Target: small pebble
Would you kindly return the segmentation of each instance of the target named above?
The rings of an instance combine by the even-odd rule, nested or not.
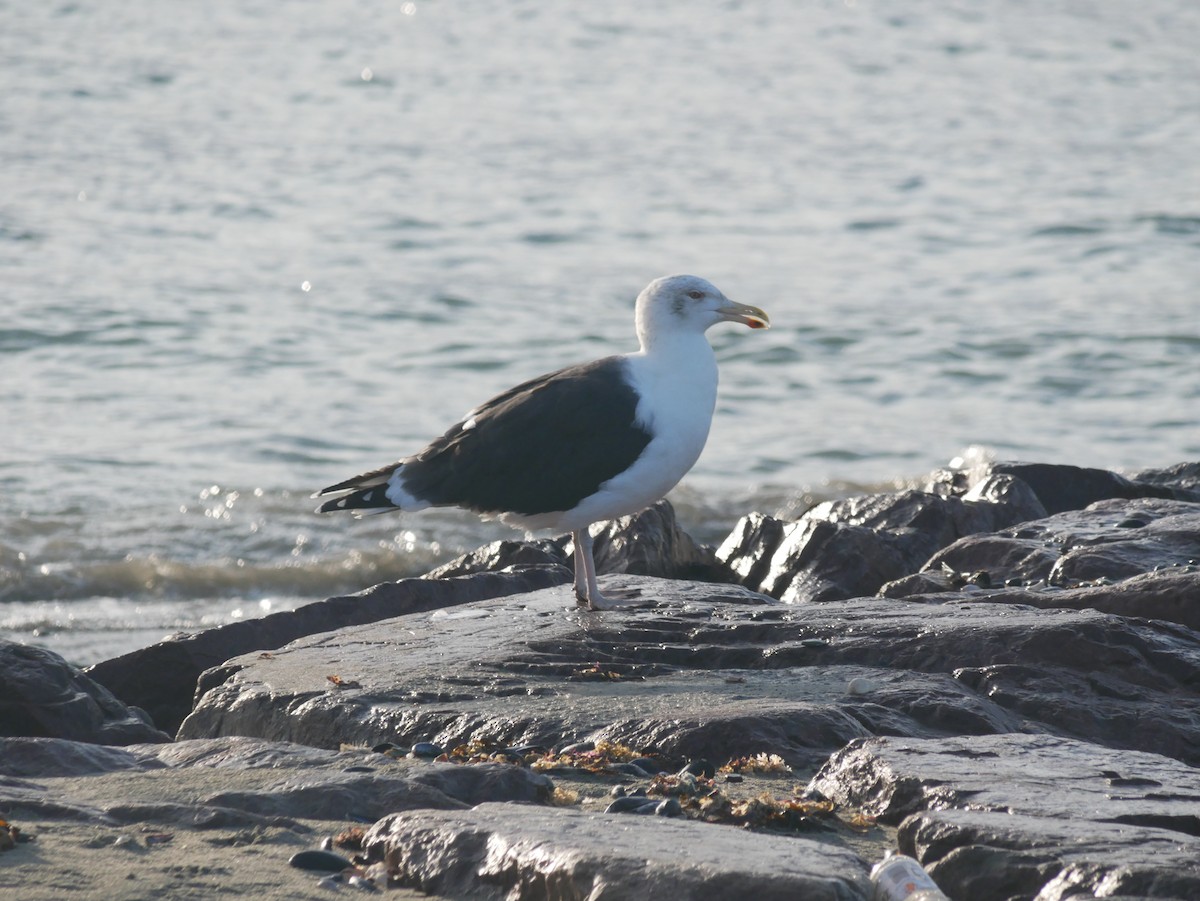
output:
[[[411,748],[409,756],[413,758],[427,758],[431,759],[439,756],[445,751],[438,745],[431,742],[424,741],[415,743]]]
[[[519,755],[523,758],[528,755],[534,753],[539,754],[543,754],[547,751],[544,746],[533,744],[528,744],[514,747],[506,748],[504,753],[511,753]]]
[[[326,876],[319,880],[317,884],[319,888],[336,891],[340,890],[342,886],[342,882],[339,876],[335,874]]]
[[[371,750],[376,753],[385,753],[397,749],[396,745],[390,742],[383,742],[372,747]]]
[[[357,875],[352,875],[346,881],[352,887],[363,891],[374,892],[378,891],[375,885],[369,880]]]
[[[374,772],[375,768],[363,765],[355,765],[343,768],[343,772],[350,773],[365,773]]]
[[[605,813],[629,813],[648,814],[656,809],[660,802],[651,799],[631,795],[615,799],[606,809]]]
[[[800,641],[800,646],[807,648],[823,648],[829,646],[829,641],[821,638],[807,638]]]
[[[611,772],[619,773],[637,778],[648,778],[653,774],[630,762],[611,764],[609,768]]]
[[[621,798],[626,796],[626,790],[624,786],[620,785],[615,785],[610,791],[610,797],[615,798]]]
[[[659,761],[646,757],[640,757],[628,762],[652,775],[661,772],[665,769]]]
[[[558,753],[563,754],[568,754],[583,753],[595,750],[595,743],[591,741],[583,741],[571,744],[561,748]]]
[[[353,866],[352,862],[338,854],[322,850],[306,850],[293,855],[288,862],[290,866],[304,870],[330,872],[340,872]]]
[[[871,680],[864,677],[856,677],[849,682],[847,689],[848,694],[853,695],[862,695],[870,693],[878,689],[879,685]]]
[[[667,798],[657,804],[654,808],[655,815],[667,817],[677,817],[683,815],[683,811],[679,802],[674,798]]]
[[[681,769],[678,775],[690,774],[697,777],[712,778],[715,772],[714,766],[707,759],[699,758],[690,761]]]
[[[735,773],[727,773],[724,777],[725,782],[737,784],[738,783],[742,783],[744,779],[743,775]]]
[[[332,836],[327,836],[320,842],[320,849],[326,851],[332,851],[333,845],[333,840]]]

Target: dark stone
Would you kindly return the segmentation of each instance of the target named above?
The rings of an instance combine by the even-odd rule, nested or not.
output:
[[[1004,513],[997,516],[992,528],[999,528],[1006,524],[1015,523],[1042,518],[1049,515],[1045,507],[1027,483],[1013,475],[1002,473],[992,473],[973,484],[961,496],[964,501],[993,504],[1004,509]]]
[[[594,557],[599,574],[625,573],[676,579],[700,579],[708,581],[729,582],[734,578],[716,559],[711,549],[701,546],[678,525],[672,505],[664,499],[646,510],[606,523],[594,536]],[[557,538],[532,541],[498,541],[459,557],[430,572],[425,578],[439,578],[528,566],[564,566],[573,570],[574,558],[568,535]]]
[[[732,575],[718,563],[712,550],[700,545],[678,525],[673,507],[667,500],[661,500],[650,508],[608,523],[594,536],[594,556],[598,573],[640,575],[671,579],[690,579],[721,582],[733,582]],[[569,564],[574,567],[574,556],[572,551]]]
[[[1005,901],[1014,897],[1066,899],[1086,890],[1088,897],[1126,895],[1148,898],[1191,898],[1200,894],[1200,771],[1156,754],[1116,750],[1045,735],[997,735],[934,741],[880,738],[853,743],[833,756],[809,787],[842,804],[899,825],[899,849],[921,861],[948,895],[979,901]]]
[[[446,747],[475,739],[509,745],[615,741],[680,765],[701,756],[715,763],[762,752],[777,753],[794,766],[811,767],[854,738],[877,734],[923,736],[1045,731],[1123,747],[1151,749],[1200,765],[1200,702],[1194,676],[1200,668],[1200,634],[1165,622],[1114,617],[1091,610],[1073,611],[981,602],[983,590],[932,596],[944,603],[910,603],[868,598],[799,606],[780,605],[738,587],[610,575],[605,584],[638,589],[651,606],[596,614],[578,609],[567,587],[405,617],[297,642],[266,660],[253,655],[232,661],[209,686],[180,731],[181,738],[245,734],[335,748],[339,743],[432,740]],[[331,661],[362,688],[336,691],[323,679]]]
[[[381,584],[357,594],[334,598],[257,619],[241,621],[191,635],[170,639],[97,664],[85,670],[88,675],[126,703],[143,707],[160,727],[174,732],[190,710],[201,673],[239,655],[255,651],[271,651],[299,638],[348,626],[374,622],[408,612],[436,609],[482,599],[530,591],[570,580],[570,574],[562,568],[530,569],[517,573],[488,573],[458,579],[434,580],[413,579]]]
[[[979,473],[973,473],[972,482],[981,481],[993,475],[1010,475],[1028,484],[1049,515],[1082,509],[1100,500],[1144,498],[1189,499],[1186,495],[1170,485],[1148,481],[1134,481],[1107,470],[1056,464],[1007,462],[988,463]]]
[[[501,540],[486,545],[452,560],[432,570],[422,577],[426,579],[443,579],[485,572],[495,572],[532,566],[549,567],[569,567],[568,555],[564,549],[564,540],[541,539],[534,541]]]
[[[0,735],[60,738],[110,745],[123,745],[170,740],[170,736],[157,730],[144,712],[121,702],[105,687],[51,651],[0,639]]]
[[[402,885],[447,897],[490,899],[548,897],[567,898],[677,898],[704,901],[749,896],[761,901],[866,901],[870,894],[866,864],[852,852],[804,837],[757,834],[670,817],[621,817],[568,809],[486,804],[466,812],[432,811],[386,817],[370,829],[364,842],[370,857],[395,865]]]
[[[790,523],[761,513],[751,513],[738,521],[731,533],[717,550],[717,557],[733,574],[740,584],[760,590],[768,581],[772,566],[772,560],[783,542]]]
[[[659,802],[654,808],[655,815],[669,817],[679,817],[684,815],[682,807],[677,799],[673,798],[668,798]]]
[[[1200,502],[1200,461],[1190,463],[1182,463],[1163,469],[1148,469],[1131,474],[1130,479],[1136,483],[1154,485],[1170,489],[1178,499],[1196,502]]]
[[[659,802],[655,799],[651,799],[645,796],[627,795],[616,799],[606,807],[605,813],[627,813],[648,814],[654,812]]]
[[[289,859],[289,865],[300,869],[323,872],[340,872],[353,866],[352,862],[343,856],[327,851],[314,849],[298,852]]]
[[[991,531],[1045,512],[1029,493],[1013,480],[998,480],[982,485],[980,493],[961,498],[916,491],[872,495],[822,503],[791,524],[755,514],[742,520],[717,551],[717,556],[746,586],[790,603],[837,600],[873,594],[885,584],[918,571],[934,552],[968,534]]]

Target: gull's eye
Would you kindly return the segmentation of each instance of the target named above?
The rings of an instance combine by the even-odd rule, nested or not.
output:
[[[686,293],[688,297],[694,300],[700,300],[703,296],[703,292],[696,290],[692,290]]]

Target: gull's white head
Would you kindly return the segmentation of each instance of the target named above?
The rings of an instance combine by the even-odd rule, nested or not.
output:
[[[662,335],[687,333],[701,334],[711,326],[722,321],[740,322],[752,328],[770,328],[768,315],[759,308],[733,302],[706,279],[688,275],[676,275],[657,279],[649,284],[636,299],[636,324],[638,337],[644,349]]]

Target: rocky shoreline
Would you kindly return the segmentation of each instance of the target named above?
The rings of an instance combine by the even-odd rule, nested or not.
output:
[[[604,585],[641,593],[642,607],[600,614],[579,609],[570,593],[569,545],[562,541],[498,542],[418,578],[161,643],[80,671],[45,650],[0,643],[0,812],[11,849],[0,854],[0,890],[25,898],[209,898],[218,892],[294,898],[324,897],[337,888],[419,897],[725,898],[749,891],[771,898],[869,899],[869,867],[891,849],[917,857],[951,899],[1200,898],[1200,463],[1124,476],[1069,466],[1012,463],[933,473],[922,487],[820,504],[793,522],[750,513],[718,548],[701,547],[679,528],[667,502],[606,527],[595,543]],[[325,842],[341,875],[301,870],[287,861]]]

